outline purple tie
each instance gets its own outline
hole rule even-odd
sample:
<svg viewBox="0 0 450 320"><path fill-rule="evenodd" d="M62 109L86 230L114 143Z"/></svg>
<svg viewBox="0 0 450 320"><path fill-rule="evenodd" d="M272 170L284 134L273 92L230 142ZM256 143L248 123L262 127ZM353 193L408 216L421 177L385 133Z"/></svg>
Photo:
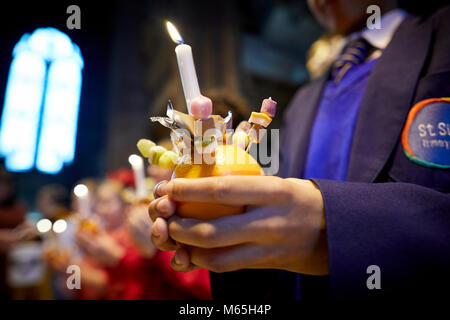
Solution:
<svg viewBox="0 0 450 320"><path fill-rule="evenodd" d="M331 77L337 84L344 76L351 67L359 64L364 63L369 53L373 47L363 38L359 38L349 42L345 47L342 52L339 58L333 63L332 68Z"/></svg>

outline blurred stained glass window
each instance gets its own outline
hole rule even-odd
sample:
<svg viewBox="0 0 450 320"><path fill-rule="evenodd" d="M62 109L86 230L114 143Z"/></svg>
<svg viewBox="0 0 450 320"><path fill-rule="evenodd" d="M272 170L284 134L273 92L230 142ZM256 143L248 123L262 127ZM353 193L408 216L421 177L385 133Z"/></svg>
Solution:
<svg viewBox="0 0 450 320"><path fill-rule="evenodd" d="M3 112L0 124L0 155L5 157L6 170L19 172L27 171L35 167L43 173L56 174L66 165L70 164L74 158L80 96L82 79L83 59L79 49L67 35L54 28L38 28L31 34L24 34L13 49L13 57L9 72L5 95Z"/></svg>

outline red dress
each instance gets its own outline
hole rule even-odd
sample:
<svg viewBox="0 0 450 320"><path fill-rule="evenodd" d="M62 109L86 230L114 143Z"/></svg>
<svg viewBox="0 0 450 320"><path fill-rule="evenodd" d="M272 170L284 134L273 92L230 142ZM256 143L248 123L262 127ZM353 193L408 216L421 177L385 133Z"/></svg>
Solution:
<svg viewBox="0 0 450 320"><path fill-rule="evenodd" d="M212 299L209 276L209 272L204 269L197 270L186 273L175 272L170 265L170 261L175 252L156 251L155 255L151 258L144 258L131 239L126 230L122 229L109 233L117 242L125 248L126 253L116 266L104 268L108 275L108 287L105 299L129 300L130 299L150 299L154 300L175 299Z"/></svg>

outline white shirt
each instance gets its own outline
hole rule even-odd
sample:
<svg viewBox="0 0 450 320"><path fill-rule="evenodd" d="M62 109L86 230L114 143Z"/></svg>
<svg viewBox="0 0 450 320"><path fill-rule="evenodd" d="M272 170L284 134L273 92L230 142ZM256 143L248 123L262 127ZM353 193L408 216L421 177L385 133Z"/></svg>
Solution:
<svg viewBox="0 0 450 320"><path fill-rule="evenodd" d="M353 33L349 36L348 40L355 39L361 37L368 41L375 49L372 54L368 58L368 60L372 60L381 56L383 50L387 47L391 40L395 32L408 14L403 9L395 9L388 12L382 16L380 21L381 27L380 29L368 29L367 27L361 31Z"/></svg>

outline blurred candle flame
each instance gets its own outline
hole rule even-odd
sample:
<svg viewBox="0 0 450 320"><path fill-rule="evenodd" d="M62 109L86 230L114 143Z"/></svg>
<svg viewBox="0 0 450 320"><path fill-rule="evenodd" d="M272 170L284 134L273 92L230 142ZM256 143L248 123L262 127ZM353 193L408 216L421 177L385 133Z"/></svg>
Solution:
<svg viewBox="0 0 450 320"><path fill-rule="evenodd" d="M177 29L170 21L166 21L166 27L171 38L175 43L180 44L184 43L184 41Z"/></svg>
<svg viewBox="0 0 450 320"><path fill-rule="evenodd" d="M89 191L88 190L87 186L83 184L79 184L77 185L76 185L73 191L74 191L74 193L78 198L87 196Z"/></svg>
<svg viewBox="0 0 450 320"><path fill-rule="evenodd" d="M53 224L53 228L52 228L55 233L63 233L67 228L67 222L63 219L59 219Z"/></svg>
<svg viewBox="0 0 450 320"><path fill-rule="evenodd" d="M52 222L48 219L45 218L40 220L36 223L36 227L39 233L45 233L51 230L52 228Z"/></svg>

